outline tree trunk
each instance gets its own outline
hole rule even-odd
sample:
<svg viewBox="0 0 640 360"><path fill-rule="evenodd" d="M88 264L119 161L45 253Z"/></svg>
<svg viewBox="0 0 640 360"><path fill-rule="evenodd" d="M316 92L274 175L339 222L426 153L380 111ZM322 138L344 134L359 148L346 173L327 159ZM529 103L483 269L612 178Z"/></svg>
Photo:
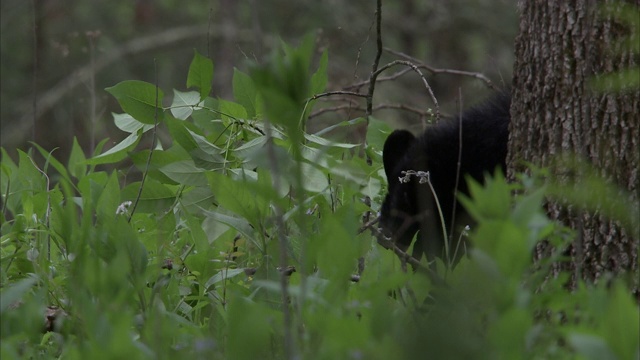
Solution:
<svg viewBox="0 0 640 360"><path fill-rule="evenodd" d="M524 170L523 160L534 165L551 168L551 181L593 192L596 189L584 189L585 174L574 170L566 163L558 162L560 155L570 154L591 167L607 183L617 186L618 191L630 200L627 212L636 218L626 223L605 216L597 204L595 210L585 211L574 203L554 197L547 206L550 217L561 222L575 230L576 238L567 251L571 258L571 264L554 264L553 275L562 270L570 270L572 275L569 286L573 287L579 277L594 282L605 272L629 273L637 290L638 252L638 202L640 167L640 110L640 91L637 84L623 89L614 89L613 83L631 84L634 79L624 78L625 71L637 68L640 61L637 46L640 41L638 22L638 1L586 0L566 1L544 0L520 1L521 20L519 34L516 40L516 60L514 72L508 164L508 176L513 179L515 173ZM548 254L549 244L540 244L536 250L536 260ZM594 80L611 85L605 90L594 88ZM623 20L625 16L635 18L635 24ZM636 44L635 54L631 44Z"/></svg>

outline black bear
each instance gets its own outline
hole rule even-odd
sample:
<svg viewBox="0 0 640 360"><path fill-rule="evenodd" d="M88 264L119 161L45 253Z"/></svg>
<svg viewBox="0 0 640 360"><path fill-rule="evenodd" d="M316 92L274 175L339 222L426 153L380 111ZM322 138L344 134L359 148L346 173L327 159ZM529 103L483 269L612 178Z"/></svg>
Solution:
<svg viewBox="0 0 640 360"><path fill-rule="evenodd" d="M457 183L457 191L469 195L465 177L469 176L482 183L486 173L492 174L497 166L504 170L507 152L510 99L508 93L499 93L490 100L463 113L461 118L440 122L427 128L425 132L417 138L407 130L395 130L386 140L383 151L383 161L388 183L388 193L382 205L380 223L383 233L391 238L405 252L418 232L412 255L419 260L424 253L431 264L436 256L454 265L463 253L466 243L460 242L462 229L472 221L455 197ZM445 253L445 241L449 241L448 257ZM441 217L433 193L437 196L437 202L441 210Z"/></svg>

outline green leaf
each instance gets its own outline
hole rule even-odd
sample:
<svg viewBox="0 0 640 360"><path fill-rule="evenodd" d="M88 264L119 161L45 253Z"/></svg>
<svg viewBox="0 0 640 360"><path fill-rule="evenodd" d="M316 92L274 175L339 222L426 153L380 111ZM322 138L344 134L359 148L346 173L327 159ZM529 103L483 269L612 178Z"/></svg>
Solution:
<svg viewBox="0 0 640 360"><path fill-rule="evenodd" d="M147 179L144 184L142 191L140 195L140 200L162 200L169 199L173 200L175 197L175 192L167 187L167 186L159 182L152 179ZM140 182L136 182L131 184L126 188L132 187L137 190L139 189Z"/></svg>
<svg viewBox="0 0 640 360"><path fill-rule="evenodd" d="M52 154L55 149L50 152L48 152L43 148L37 144L32 143L38 150L48 163L50 163L63 178L71 183L69 175L66 168L56 159L54 158ZM46 167L45 170L46 172Z"/></svg>
<svg viewBox="0 0 640 360"><path fill-rule="evenodd" d="M207 186L207 180L204 170L196 167L194 162L190 160L183 161L180 161L169 164L159 169L163 173L168 177L182 185L203 186Z"/></svg>
<svg viewBox="0 0 640 360"><path fill-rule="evenodd" d="M114 124L121 130L128 133L136 133L138 130L143 129L143 133L153 128L153 125L145 124L137 120L127 113L121 114L112 113L114 120Z"/></svg>
<svg viewBox="0 0 640 360"><path fill-rule="evenodd" d="M322 137L316 135L308 134L303 135L309 142L323 146L330 147L335 147L345 149L351 149L359 146L359 144L341 143L332 141Z"/></svg>
<svg viewBox="0 0 640 360"><path fill-rule="evenodd" d="M224 269L220 271L208 279L205 284L205 289L210 289L211 286L223 280L225 280L236 276L244 273L244 269L240 269L236 268L237 269Z"/></svg>
<svg viewBox="0 0 640 360"><path fill-rule="evenodd" d="M245 160L253 156L258 152L264 152L264 147L267 142L266 136L259 136L254 139L249 141L234 149L234 154L239 158Z"/></svg>
<svg viewBox="0 0 640 360"><path fill-rule="evenodd" d="M327 73L328 57L328 52L329 51L325 50L322 55L320 59L318 68L311 78L311 83L310 96L312 96L324 92L325 90L328 79Z"/></svg>
<svg viewBox="0 0 640 360"><path fill-rule="evenodd" d="M213 74L213 62L209 59L199 54L195 48L194 51L194 56L189 69L187 81L187 88L195 87L199 89L200 96L200 100L204 100L211 93Z"/></svg>
<svg viewBox="0 0 640 360"><path fill-rule="evenodd" d="M567 338L569 344L580 354L586 359L591 360L614 360L618 359L608 346L604 339L591 335L574 333L569 335Z"/></svg>
<svg viewBox="0 0 640 360"><path fill-rule="evenodd" d="M471 196L468 197L463 194L458 195L461 202L474 219L481 221L487 219L507 219L511 211L511 191L512 187L506 181L503 174L497 170L492 177L486 176L484 187L472 178L467 176L465 180L468 184Z"/></svg>
<svg viewBox="0 0 640 360"><path fill-rule="evenodd" d="M365 118L360 117L355 119L350 120L341 122L327 127L314 133L314 135L318 136L322 136L327 133L332 131L338 128L351 126L366 122ZM391 131L390 129L387 133L387 136ZM384 143L384 141L381 142ZM386 135L385 138L386 140Z"/></svg>
<svg viewBox="0 0 640 360"><path fill-rule="evenodd" d="M163 119L164 114L162 108L163 92L158 88L156 97L156 87L152 84L141 81L132 80L127 80L105 89L114 96L118 101L123 110L137 120L145 124L155 124L156 114L159 122Z"/></svg>
<svg viewBox="0 0 640 360"><path fill-rule="evenodd" d="M115 171L109 178L98 200L96 208L96 213L98 221L102 222L107 219L111 219L115 217L117 208L120 204L120 190L117 176Z"/></svg>
<svg viewBox="0 0 640 360"><path fill-rule="evenodd" d="M186 127L187 123L181 120L176 119L171 116L167 116L166 120L166 124L170 134L174 141L175 141L183 148L189 153L198 148L198 145L191 135L191 133Z"/></svg>
<svg viewBox="0 0 640 360"><path fill-rule="evenodd" d="M103 153L86 161L87 164L102 164L113 163L118 162L122 160L126 157L128 152L135 148L139 141L141 133L140 132L136 133L133 133L116 145L110 149Z"/></svg>
<svg viewBox="0 0 640 360"><path fill-rule="evenodd" d="M86 158L84 152L80 146L78 142L76 137L74 137L72 148L69 158L67 167L68 167L70 175L76 177L74 178L80 179L87 173Z"/></svg>
<svg viewBox="0 0 640 360"><path fill-rule="evenodd" d="M235 216L224 214L218 211L210 211L202 209L203 214L211 220L224 224L231 227L236 230L240 233L254 245L259 251L263 252L264 250L262 243L256 239L255 232L250 223L246 219Z"/></svg>
<svg viewBox="0 0 640 360"><path fill-rule="evenodd" d="M640 311L634 297L630 296L629 291L621 282L616 282L609 292L608 303L604 310L604 314L600 322L602 327L601 331L609 346L619 359L626 359L637 358L640 348L640 324L638 320L640 317Z"/></svg>
<svg viewBox="0 0 640 360"><path fill-rule="evenodd" d="M38 280L36 276L32 276L16 282L6 289L4 289L0 296L0 314L3 314L10 306L14 305L18 301L36 284Z"/></svg>
<svg viewBox="0 0 640 360"><path fill-rule="evenodd" d="M374 149L374 150L381 151L383 150L384 144L387 138L392 131L389 125L385 122L371 117L368 124L366 138L367 142L367 146ZM364 120L364 118L358 118Z"/></svg>
<svg viewBox="0 0 640 360"><path fill-rule="evenodd" d="M257 197L245 184L246 179L233 179L219 173L209 172L206 174L211 189L215 196L220 206L232 212L245 218L257 228L260 223L262 217L266 212L267 205L261 197Z"/></svg>
<svg viewBox="0 0 640 360"><path fill-rule="evenodd" d="M196 92L192 91L186 92L181 92L174 89L174 97L173 102L171 106L171 112L175 118L182 120L186 120L192 114L194 110L198 110L202 108L199 106L202 102L200 99L200 94Z"/></svg>
<svg viewBox="0 0 640 360"><path fill-rule="evenodd" d="M246 116L251 119L257 116L257 91L253 80L246 74L234 68L233 81L233 90L234 98L239 104L243 106L246 111Z"/></svg>
<svg viewBox="0 0 640 360"><path fill-rule="evenodd" d="M322 192L328 188L329 186L327 175L318 169L314 166L310 164L305 163L301 163L297 166L301 166L302 176L304 180L303 185L302 183L304 189L310 192ZM293 173L293 170L289 173ZM295 179L291 179L292 182Z"/></svg>
<svg viewBox="0 0 640 360"><path fill-rule="evenodd" d="M247 118L247 110L240 104L233 102L220 99L219 102L219 110L222 116L222 119L226 121L231 121L239 119L243 119Z"/></svg>

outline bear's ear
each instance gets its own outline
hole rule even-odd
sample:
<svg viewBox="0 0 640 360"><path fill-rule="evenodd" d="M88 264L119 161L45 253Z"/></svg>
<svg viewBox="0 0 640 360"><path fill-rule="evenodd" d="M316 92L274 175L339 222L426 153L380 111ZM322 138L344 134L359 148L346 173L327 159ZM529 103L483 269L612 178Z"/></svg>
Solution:
<svg viewBox="0 0 640 360"><path fill-rule="evenodd" d="M412 133L406 130L397 130L391 133L385 142L383 150L383 163L388 182L394 181L391 178L395 169L411 146L416 139Z"/></svg>

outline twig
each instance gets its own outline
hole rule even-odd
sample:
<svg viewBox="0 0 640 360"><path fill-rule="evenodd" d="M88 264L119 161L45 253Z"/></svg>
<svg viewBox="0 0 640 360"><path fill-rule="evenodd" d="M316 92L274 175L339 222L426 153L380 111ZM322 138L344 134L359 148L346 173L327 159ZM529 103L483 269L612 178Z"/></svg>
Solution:
<svg viewBox="0 0 640 360"><path fill-rule="evenodd" d="M336 95L345 95L359 97L368 98L369 96L368 94L364 94L356 92L337 90L339 91L331 91L314 95L306 102L318 99L324 97Z"/></svg>
<svg viewBox="0 0 640 360"><path fill-rule="evenodd" d="M379 83L382 82L395 80L410 71L412 70L410 69L403 69L391 75L382 77L378 77L375 81ZM358 83L352 84L344 88L347 89L358 89L370 83L369 79L362 81Z"/></svg>
<svg viewBox="0 0 640 360"><path fill-rule="evenodd" d="M409 67L419 75L434 104L435 110L436 121L440 121L440 116L439 105L437 100L428 82L425 77L416 65L411 62L402 60L396 60L387 64L378 70L377 69L377 73L380 73L391 67L398 65L404 65Z"/></svg>
<svg viewBox="0 0 640 360"><path fill-rule="evenodd" d="M423 68L433 74L438 74L443 73L464 76L475 78L482 81L490 88L494 90L498 90L497 89L491 80L481 73L450 69L443 69L437 68L430 66L411 56L388 48L384 48L384 51L400 57L410 61L420 68Z"/></svg>
<svg viewBox="0 0 640 360"><path fill-rule="evenodd" d="M418 108L403 104L379 103L378 105L374 105L373 110L375 111L379 110L390 109L401 110L413 113L423 118L433 115L431 111L426 111ZM309 119L316 117L328 112L333 112L341 110L359 110L365 113L366 109L364 107L356 106L352 104L344 104L330 107L321 108L313 112L309 115ZM449 115L441 113L441 117L448 117Z"/></svg>
<svg viewBox="0 0 640 360"><path fill-rule="evenodd" d="M367 104L366 116L368 122L373 110L373 96L375 88L376 79L379 74L378 68L383 48L382 40L381 35L381 22L382 0L377 0L376 17L376 40L377 46L376 55L373 63L371 72L369 80L369 86L368 93L366 98Z"/></svg>
<svg viewBox="0 0 640 360"><path fill-rule="evenodd" d="M453 242L453 237L455 218L456 208L457 202L455 198L455 193L456 195L458 189L460 177L462 152L463 142L462 136L463 130L462 112L463 102L462 97L461 88L458 88L459 96L459 120L459 132L458 137L459 145L456 171L456 175L454 189L454 197L452 207L452 213L449 234L449 242Z"/></svg>
<svg viewBox="0 0 640 360"><path fill-rule="evenodd" d="M430 268L425 266L418 260L409 254L397 247L395 243L385 237L374 225L379 221L379 217L364 225L359 229L358 234L362 233L367 229L369 229L377 240L378 244L384 248L392 251L399 257L402 262L411 264L415 270L423 273L427 275L434 285L441 286L446 286L446 282L435 271Z"/></svg>
<svg viewBox="0 0 640 360"><path fill-rule="evenodd" d="M154 59L155 90L155 103L154 122L154 126L152 132L152 142L150 150L142 177L138 193L129 215L128 222L130 223L135 212L137 206L141 197L144 185L147 175L149 171L150 164L154 150L156 146L157 138L158 117L159 99L159 91L157 73L157 62L155 58Z"/></svg>

